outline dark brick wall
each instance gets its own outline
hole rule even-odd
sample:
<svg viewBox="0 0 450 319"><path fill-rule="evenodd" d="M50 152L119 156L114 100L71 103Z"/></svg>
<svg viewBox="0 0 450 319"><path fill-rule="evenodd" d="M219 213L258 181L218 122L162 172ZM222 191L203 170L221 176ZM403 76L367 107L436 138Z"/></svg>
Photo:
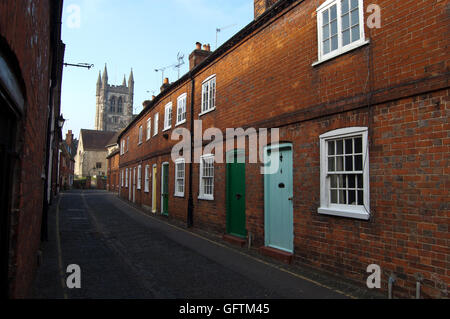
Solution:
<svg viewBox="0 0 450 319"><path fill-rule="evenodd" d="M41 0L34 1L18 0L0 2L0 35L17 58L21 72L18 76L25 83L26 105L26 112L20 123L18 135L20 140L19 176L15 182L14 207L12 218L11 251L10 260L10 296L14 298L27 297L37 264L37 253L40 243L42 213L43 205L44 183L42 176L45 172L49 94L52 53L51 40L51 6L59 1Z"/></svg>
<svg viewBox="0 0 450 319"><path fill-rule="evenodd" d="M295 1L279 14L271 18L233 47L195 74L194 118L203 120L203 131L212 126L222 129L240 127L280 127L282 140L292 142L294 149L294 206L295 262L310 265L355 280L364 286L367 276L366 267L375 262L383 268L383 291L387 289L387 277L392 271L398 275L395 297L414 297L415 273L421 273L425 278L422 292L424 297L446 297L450 280L449 266L448 207L449 101L448 8L444 1L428 2L380 0L382 29L364 29L369 44L316 66L311 65L318 60L316 9L323 1ZM334 129L353 126L369 126L370 181L372 218L368 222L350 219L318 215L317 210L320 204L319 135ZM163 93L160 101L136 124L130 126L124 136L131 136L130 151L119 160L122 169L144 160L157 164L159 173L162 161L167 161L173 143L160 136L137 147L137 127L156 112L160 113L160 131L163 125L164 107L168 101L173 101L174 115L179 94L187 92L189 107L191 82L187 81ZM194 222L197 227L220 233L226 232L225 185L225 165L215 164L215 201L198 200L199 167L195 163L193 172ZM260 165L248 164L246 170L246 211L248 231L252 233L255 245L264 245L264 203L263 178L259 172ZM201 117L201 82L214 73L217 79L217 110ZM188 202L170 198L178 203L170 208L170 214L185 220ZM169 196L173 196L174 181L171 175ZM148 206L149 198L144 195L142 203Z"/></svg>

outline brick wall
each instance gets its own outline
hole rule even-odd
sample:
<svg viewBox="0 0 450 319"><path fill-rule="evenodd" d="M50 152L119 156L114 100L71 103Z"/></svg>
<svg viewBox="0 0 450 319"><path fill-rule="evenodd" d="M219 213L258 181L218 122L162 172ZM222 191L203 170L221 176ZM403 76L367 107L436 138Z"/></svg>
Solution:
<svg viewBox="0 0 450 319"><path fill-rule="evenodd" d="M315 66L318 56L316 9L323 1L281 1L280 11L272 17L262 17L253 23L255 27L227 50L195 72L194 118L203 120L203 130L214 126L221 129L241 127L280 127L282 140L293 144L294 160L294 262L307 264L341 275L365 285L367 265L377 262L383 269L383 291L387 289L388 274L394 273L398 276L395 297L414 297L415 273L421 273L425 278L422 292L424 297L446 297L449 283L448 224L448 164L449 56L447 52L448 4L441 1L381 1L382 27L378 29L365 28L365 36L369 43L357 49ZM370 181L371 220L366 221L319 215L320 195L319 136L331 130L354 126L369 127ZM130 150L120 160L121 169L146 161L152 165L157 163L159 173L162 162L167 161L173 143L159 136L137 146L137 128L158 110L160 114L160 131L163 127L164 107L168 101L172 101L175 115L177 95L188 92L188 126L190 122L190 79L186 77L159 95L154 105L143 111L141 119L129 126L123 137L130 136ZM215 201L198 200L199 166L194 163L193 172L194 222L196 227L220 233L226 232L225 165L215 164ZM264 197L263 178L259 172L260 165L248 164L246 168L246 207L247 230L253 234L255 245L264 245ZM217 88L216 110L201 117L201 82L212 74L216 74ZM188 202L173 198L174 179L170 176L170 194L170 215L186 219ZM148 205L151 197L144 194L136 203ZM170 173L175 165L170 161ZM189 189L186 176L186 194Z"/></svg>

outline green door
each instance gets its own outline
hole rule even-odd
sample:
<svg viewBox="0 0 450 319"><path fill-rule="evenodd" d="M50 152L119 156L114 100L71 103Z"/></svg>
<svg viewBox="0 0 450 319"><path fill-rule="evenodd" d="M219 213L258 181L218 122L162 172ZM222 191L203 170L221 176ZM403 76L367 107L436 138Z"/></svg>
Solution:
<svg viewBox="0 0 450 319"><path fill-rule="evenodd" d="M240 151L232 151L227 156L227 186L226 190L227 202L227 234L245 238L247 234L246 227L246 218L245 213L246 209L245 188L245 153Z"/></svg>
<svg viewBox="0 0 450 319"><path fill-rule="evenodd" d="M162 172L161 193L161 201L162 205L161 210L162 214L167 216L168 214L169 193L169 164L165 162L162 166Z"/></svg>
<svg viewBox="0 0 450 319"><path fill-rule="evenodd" d="M274 248L293 253L294 248L293 213L293 153L291 144L284 144L267 147L265 154L266 158L265 162L271 164L272 169L265 174L265 246Z"/></svg>

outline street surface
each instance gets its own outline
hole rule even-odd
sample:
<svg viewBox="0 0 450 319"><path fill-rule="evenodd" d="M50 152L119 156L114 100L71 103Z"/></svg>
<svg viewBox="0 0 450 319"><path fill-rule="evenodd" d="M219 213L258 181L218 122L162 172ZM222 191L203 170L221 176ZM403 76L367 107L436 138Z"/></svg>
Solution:
<svg viewBox="0 0 450 319"><path fill-rule="evenodd" d="M50 213L49 222L49 241L44 245L42 261L34 288L34 298L101 299L122 299L149 298L206 299L327 298L348 298L349 295L287 270L275 262L269 262L246 253L246 249L234 248L170 224L166 220L147 215L143 212L109 193L100 191L74 191L61 194ZM66 287L67 266L74 264L81 267L81 289L70 289Z"/></svg>

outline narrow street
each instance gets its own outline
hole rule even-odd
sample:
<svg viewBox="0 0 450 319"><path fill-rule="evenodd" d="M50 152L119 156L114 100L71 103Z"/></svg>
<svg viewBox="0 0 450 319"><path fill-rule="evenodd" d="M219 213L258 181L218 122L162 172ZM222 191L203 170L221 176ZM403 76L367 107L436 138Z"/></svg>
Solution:
<svg viewBox="0 0 450 319"><path fill-rule="evenodd" d="M34 298L101 299L159 298L196 299L200 298L215 299L312 298L348 298L348 296L297 275L273 264L258 259L232 248L169 224L162 220L145 214L109 193L98 191L76 191L61 194L55 207L51 212L49 222L50 229L49 238L43 249L42 265L39 270L34 289ZM81 269L81 289L69 289L65 287L66 267L73 264L79 265Z"/></svg>

